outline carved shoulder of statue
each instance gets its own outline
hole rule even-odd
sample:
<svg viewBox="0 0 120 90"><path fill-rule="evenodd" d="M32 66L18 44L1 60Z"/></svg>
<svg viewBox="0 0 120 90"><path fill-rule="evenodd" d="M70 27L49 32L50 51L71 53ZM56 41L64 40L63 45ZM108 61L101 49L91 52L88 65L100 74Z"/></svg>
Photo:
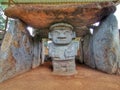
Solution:
<svg viewBox="0 0 120 90"><path fill-rule="evenodd" d="M75 57L76 54L77 56L78 44L76 42L72 42L65 51L64 55L65 53L65 57Z"/></svg>
<svg viewBox="0 0 120 90"><path fill-rule="evenodd" d="M50 57L59 57L59 56L53 43L51 43L47 46L49 47L49 52L48 52Z"/></svg>

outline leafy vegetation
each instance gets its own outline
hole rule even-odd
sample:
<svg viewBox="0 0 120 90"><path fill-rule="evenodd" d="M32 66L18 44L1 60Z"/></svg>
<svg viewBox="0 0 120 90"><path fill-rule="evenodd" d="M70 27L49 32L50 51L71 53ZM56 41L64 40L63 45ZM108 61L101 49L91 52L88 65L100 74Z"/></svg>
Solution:
<svg viewBox="0 0 120 90"><path fill-rule="evenodd" d="M0 46L1 44L1 40L2 40L4 36L5 28L6 16L5 17L3 10L7 7L0 4Z"/></svg>
<svg viewBox="0 0 120 90"><path fill-rule="evenodd" d="M4 6L0 5L0 30L4 30L5 28L5 22L6 18L3 11L6 7L7 6Z"/></svg>

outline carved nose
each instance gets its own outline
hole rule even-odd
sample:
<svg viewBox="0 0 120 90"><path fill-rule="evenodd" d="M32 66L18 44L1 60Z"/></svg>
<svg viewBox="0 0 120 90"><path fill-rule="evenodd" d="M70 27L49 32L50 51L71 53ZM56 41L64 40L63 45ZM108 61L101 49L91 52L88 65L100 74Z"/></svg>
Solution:
<svg viewBox="0 0 120 90"><path fill-rule="evenodd" d="M59 34L58 39L66 39L66 35L65 37L64 33L60 33L60 36Z"/></svg>

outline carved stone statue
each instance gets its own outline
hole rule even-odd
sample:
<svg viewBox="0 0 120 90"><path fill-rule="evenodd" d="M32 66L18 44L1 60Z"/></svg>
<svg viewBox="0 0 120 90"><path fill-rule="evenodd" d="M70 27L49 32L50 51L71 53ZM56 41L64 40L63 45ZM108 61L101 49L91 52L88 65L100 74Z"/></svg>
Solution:
<svg viewBox="0 0 120 90"><path fill-rule="evenodd" d="M49 38L52 40L52 43L49 44L49 55L52 59L53 68L53 72L56 74L65 75L72 75L76 73L75 56L77 55L78 45L78 44L73 41L73 37L74 39L75 37L76 36L74 30L73 32L73 27L71 25L64 23L59 23L52 25L50 28Z"/></svg>

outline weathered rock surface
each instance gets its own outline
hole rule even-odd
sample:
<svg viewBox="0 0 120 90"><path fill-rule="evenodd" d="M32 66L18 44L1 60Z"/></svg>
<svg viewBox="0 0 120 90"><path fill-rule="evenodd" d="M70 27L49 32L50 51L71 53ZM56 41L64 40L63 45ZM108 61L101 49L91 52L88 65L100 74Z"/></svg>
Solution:
<svg viewBox="0 0 120 90"><path fill-rule="evenodd" d="M89 34L89 30L87 26L82 26L80 27L74 27L74 31L76 32L76 36L79 37L83 37L88 34ZM36 31L33 33L36 33L36 36L39 35L39 38L48 38L49 29L33 29Z"/></svg>
<svg viewBox="0 0 120 90"><path fill-rule="evenodd" d="M40 50L42 50L42 46L40 42L41 41L36 41L34 38L33 49L33 57L32 68L36 68L36 67L40 66L41 62L41 55L42 51Z"/></svg>
<svg viewBox="0 0 120 90"><path fill-rule="evenodd" d="M120 50L119 45L119 33L118 28L117 24L118 26L117 20L115 16L111 14L110 16L109 16L101 22L100 26L95 30L94 29L93 37L89 39L87 39L88 36L85 37L84 42L85 43L84 46L84 60L85 64L89 65L91 67L96 68L102 71L112 74L112 73L116 73L120 74L120 59L119 55L120 51L118 50Z"/></svg>
<svg viewBox="0 0 120 90"><path fill-rule="evenodd" d="M117 20L115 16L111 14L111 15L106 18L106 19L102 21L101 25L99 26L97 30L96 29L93 35L93 50L94 54L93 54L95 62L96 68L105 72L110 73L116 73L118 68L119 58L119 36L118 25Z"/></svg>
<svg viewBox="0 0 120 90"><path fill-rule="evenodd" d="M25 72L29 70L33 67L36 66L38 66L39 63L36 64L38 65L35 65L33 60L33 56L35 56L33 52L35 50L31 47L33 46L34 48L32 40L30 39L29 35L25 29L24 23L23 25L22 22L21 22L17 20L14 21L12 21L8 30L5 36L1 47L0 56L0 82L1 82L18 74Z"/></svg>
<svg viewBox="0 0 120 90"><path fill-rule="evenodd" d="M57 4L59 5L54 4L48 5L49 4L44 4L26 5L17 5L9 7L5 10L5 15L9 16L8 17L21 19L23 21L28 25L33 27L36 28L43 29L47 28L52 24L58 22L65 22L70 24L75 27L79 27L93 24L94 23L101 20L101 19L105 17L111 13L112 13L116 10L115 5L113 2L102 2L100 3L88 3L80 4L82 3L74 4Z"/></svg>
<svg viewBox="0 0 120 90"><path fill-rule="evenodd" d="M81 64L82 63L84 62L84 58L83 53L84 55L83 48L83 40L84 39L80 38L78 47L79 47L77 54L76 60L77 58Z"/></svg>
<svg viewBox="0 0 120 90"><path fill-rule="evenodd" d="M83 43L83 58L84 56L83 60L84 58L83 62L87 65L93 68L95 68L95 62L93 58L93 36L90 34L86 35L83 39L84 40Z"/></svg>

